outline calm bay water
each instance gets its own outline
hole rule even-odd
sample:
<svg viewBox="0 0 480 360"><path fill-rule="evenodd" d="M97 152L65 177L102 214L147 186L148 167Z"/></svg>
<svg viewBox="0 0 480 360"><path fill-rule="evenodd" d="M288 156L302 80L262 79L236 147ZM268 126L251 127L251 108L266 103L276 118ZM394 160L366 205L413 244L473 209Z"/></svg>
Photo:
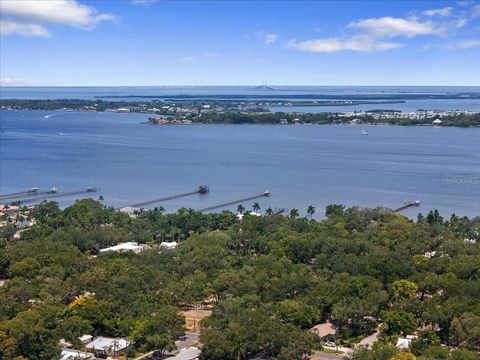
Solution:
<svg viewBox="0 0 480 360"><path fill-rule="evenodd" d="M182 206L197 208L270 189L272 197L258 199L263 211L267 206L276 207L299 208L303 215L308 205L313 204L320 214L329 203L342 203L346 205L399 207L407 200L421 200L421 207L407 210L405 214L414 217L420 211L424 213L436 208L446 216L453 212L459 215L480 216L480 129L379 126L367 126L368 136L361 136L362 127L349 126L202 125L186 126L152 126L140 124L149 115L141 114L86 113L27 111L0 111L0 193L8 193L36 186L43 189L55 186L61 191L75 190L91 186L99 187L107 205L122 206L140 201L191 190L202 184L210 185L211 193L170 201L163 204L170 212ZM74 199L62 199L63 206ZM253 201L243 204L249 208Z"/></svg>

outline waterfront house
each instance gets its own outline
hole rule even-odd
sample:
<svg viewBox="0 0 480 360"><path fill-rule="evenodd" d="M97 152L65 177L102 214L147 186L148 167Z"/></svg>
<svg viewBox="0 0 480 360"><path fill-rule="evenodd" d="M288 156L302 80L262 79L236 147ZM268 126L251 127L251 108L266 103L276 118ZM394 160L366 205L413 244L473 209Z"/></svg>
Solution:
<svg viewBox="0 0 480 360"><path fill-rule="evenodd" d="M0 216L4 216L11 217L16 215L16 214L19 210L19 206L10 205L6 205L0 204Z"/></svg>
<svg viewBox="0 0 480 360"><path fill-rule="evenodd" d="M125 206L127 207L122 207L119 211L127 214L131 217L136 217L136 212L141 210L138 208L137 208L130 206Z"/></svg>

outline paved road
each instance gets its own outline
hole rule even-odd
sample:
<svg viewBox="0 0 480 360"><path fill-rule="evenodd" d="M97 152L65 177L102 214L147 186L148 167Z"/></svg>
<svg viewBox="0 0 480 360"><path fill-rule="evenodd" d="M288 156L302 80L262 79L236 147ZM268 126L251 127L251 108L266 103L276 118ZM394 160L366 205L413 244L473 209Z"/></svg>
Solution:
<svg viewBox="0 0 480 360"><path fill-rule="evenodd" d="M326 360L341 360L347 355L345 354L330 354L318 351L316 351L315 353L314 351L314 355L313 359L316 359L321 360L319 359Z"/></svg>
<svg viewBox="0 0 480 360"><path fill-rule="evenodd" d="M380 324L372 335L368 336L360 341L357 345L357 347L364 346L371 348L371 347L375 341L376 342L380 333L381 324Z"/></svg>
<svg viewBox="0 0 480 360"><path fill-rule="evenodd" d="M187 332L189 333L185 333L185 339L183 340L177 340L175 343L176 347L177 345L177 350L178 350L195 345L198 341L199 337L199 333L193 333Z"/></svg>
<svg viewBox="0 0 480 360"><path fill-rule="evenodd" d="M186 333L185 335L185 339L176 341L175 344L177 348L175 351L171 352L166 352L165 355L175 355L181 349L196 345L198 341L199 337L199 333ZM145 354L133 360L140 360L146 358L150 356L155 352L153 351L150 352Z"/></svg>

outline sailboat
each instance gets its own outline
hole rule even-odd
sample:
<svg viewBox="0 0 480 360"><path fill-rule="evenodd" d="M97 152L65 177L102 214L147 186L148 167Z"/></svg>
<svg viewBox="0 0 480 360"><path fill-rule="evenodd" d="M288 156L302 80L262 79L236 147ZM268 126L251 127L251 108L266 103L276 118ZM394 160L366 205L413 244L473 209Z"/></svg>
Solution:
<svg viewBox="0 0 480 360"><path fill-rule="evenodd" d="M362 129L361 134L364 135L368 135L368 132L364 129Z"/></svg>

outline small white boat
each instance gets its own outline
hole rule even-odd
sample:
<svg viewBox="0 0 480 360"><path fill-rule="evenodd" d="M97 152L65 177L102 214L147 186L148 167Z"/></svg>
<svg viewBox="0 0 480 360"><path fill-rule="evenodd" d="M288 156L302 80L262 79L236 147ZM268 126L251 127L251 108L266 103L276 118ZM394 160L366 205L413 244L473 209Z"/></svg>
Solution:
<svg viewBox="0 0 480 360"><path fill-rule="evenodd" d="M367 131L363 129L361 132L362 135L368 135L368 132Z"/></svg>

